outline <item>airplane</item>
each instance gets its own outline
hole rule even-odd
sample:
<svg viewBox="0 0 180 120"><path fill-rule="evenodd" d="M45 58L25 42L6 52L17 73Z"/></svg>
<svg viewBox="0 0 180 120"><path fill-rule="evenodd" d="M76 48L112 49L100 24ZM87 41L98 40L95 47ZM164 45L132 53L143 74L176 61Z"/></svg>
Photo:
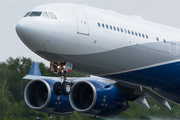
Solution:
<svg viewBox="0 0 180 120"><path fill-rule="evenodd" d="M25 100L28 106L33 109L38 110L52 114L63 115L72 113L74 110L82 113L99 117L113 117L125 111L129 106L128 101L134 101L150 110L146 97L151 97L164 108L171 110L168 100L180 105L180 62L179 53L180 35L179 37L180 30L178 29L155 23L150 22L145 20L141 17L136 15L128 16L120 14L110 10L105 10L85 5L65 3L56 3L38 6L26 13L24 17L16 24L16 31L19 37L24 44L35 53L40 56L49 61L51 70L60 75L57 78L41 76L37 63L33 63L33 64L29 74L23 78L31 80L25 89ZM85 73L97 76L99 77L70 78L66 78L66 73L71 71L73 69Z"/></svg>

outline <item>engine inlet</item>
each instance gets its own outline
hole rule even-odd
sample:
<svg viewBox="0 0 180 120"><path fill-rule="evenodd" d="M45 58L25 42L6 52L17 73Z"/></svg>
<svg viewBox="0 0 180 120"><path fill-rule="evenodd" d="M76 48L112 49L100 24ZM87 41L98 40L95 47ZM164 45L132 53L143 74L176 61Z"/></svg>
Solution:
<svg viewBox="0 0 180 120"><path fill-rule="evenodd" d="M51 92L50 93L50 88L48 84L45 80L31 80L33 81L29 82L25 89L24 96L25 96L25 100L28 106L34 109L41 109L47 106L50 100Z"/></svg>
<svg viewBox="0 0 180 120"><path fill-rule="evenodd" d="M88 81L80 81L73 85L71 93L69 97L70 97L70 103L73 108L77 111L81 112L85 112L89 110L94 107L95 103L96 103L97 95L96 90L92 83Z"/></svg>

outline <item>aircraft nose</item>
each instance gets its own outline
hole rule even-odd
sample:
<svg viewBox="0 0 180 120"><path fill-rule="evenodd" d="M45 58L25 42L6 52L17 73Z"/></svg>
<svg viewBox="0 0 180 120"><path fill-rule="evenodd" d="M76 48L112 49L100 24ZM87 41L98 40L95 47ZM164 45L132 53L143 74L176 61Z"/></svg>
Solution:
<svg viewBox="0 0 180 120"><path fill-rule="evenodd" d="M21 30L21 25L22 24L18 23L15 28L18 35L19 35L19 34Z"/></svg>
<svg viewBox="0 0 180 120"><path fill-rule="evenodd" d="M27 42L28 38L29 40L32 35L34 28L34 26L33 21L32 21L25 19L21 19L17 24L15 28L16 30L16 32L21 40L25 42L26 40Z"/></svg>

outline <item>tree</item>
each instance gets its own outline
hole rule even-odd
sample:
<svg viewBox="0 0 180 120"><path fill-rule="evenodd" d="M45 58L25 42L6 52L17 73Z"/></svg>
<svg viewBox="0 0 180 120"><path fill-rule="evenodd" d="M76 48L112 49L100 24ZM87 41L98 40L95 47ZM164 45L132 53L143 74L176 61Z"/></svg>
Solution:
<svg viewBox="0 0 180 120"><path fill-rule="evenodd" d="M27 120L36 119L36 117L44 118L48 118L48 115L45 113L39 112L32 109L27 106L24 100L24 94L23 94L25 86L26 86L29 81L27 80L23 80L22 78L26 75L28 74L32 64L32 60L29 58L21 57L23 58L17 57L19 58L14 59L10 57L6 62L1 62L0 65L0 99L0 120L7 119L23 120ZM39 65L41 72L41 74L44 76L58 76L49 70L51 69L47 67L46 67L44 63L40 62L39 61ZM75 112L74 114L67 116L60 116L60 118L65 119L70 119L75 118L79 119L79 116L81 116L79 113ZM73 73L68 74L68 76L86 76L88 75L76 72L71 72ZM55 120L56 116L53 116L53 119Z"/></svg>
<svg viewBox="0 0 180 120"><path fill-rule="evenodd" d="M18 58L14 59L10 57L7 61L3 62L0 63L0 120L5 120L9 119L16 120L29 120L36 119L36 117L44 118L48 118L47 114L42 112L36 111L32 109L27 106L24 100L23 92L25 87L29 81L30 80L23 80L22 78L26 75L28 74L32 64L32 60L29 58L21 57L23 58ZM170 103L172 110L170 111L163 108L157 104L151 99L148 98L148 101L151 108L151 111L133 102L129 102L131 107L117 117L117 118L121 118L144 119L150 119L155 116L158 117L163 117L178 118L180 114L180 108L177 104ZM52 119L49 120L77 120L75 119L82 120L103 120L100 118L96 118L82 114L83 113L74 112L73 114L65 116L55 116L54 115ZM40 62L39 65L41 72L42 76L58 76L52 72L51 72L49 67L46 67L44 63ZM78 71L71 71L73 72L67 74L67 77L85 77L89 76L89 75L77 72Z"/></svg>

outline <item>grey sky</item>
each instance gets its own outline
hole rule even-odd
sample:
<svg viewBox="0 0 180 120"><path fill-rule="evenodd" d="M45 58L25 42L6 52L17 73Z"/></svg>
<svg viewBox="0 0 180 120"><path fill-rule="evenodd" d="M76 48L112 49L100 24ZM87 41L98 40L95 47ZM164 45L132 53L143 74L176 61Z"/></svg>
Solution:
<svg viewBox="0 0 180 120"><path fill-rule="evenodd" d="M142 17L143 19L154 22L178 28L180 28L180 17L179 13L180 9L179 4L180 6L180 1L178 0L37 0L0 0L0 33L0 62L5 61L8 57L12 57L14 58L23 56L32 58L35 61L41 61L45 63L47 66L50 63L38 56L27 48L21 41L16 34L15 30L15 26L16 24L22 17L26 12L39 5L50 3L58 3L58 2L62 3L66 2L67 3L72 3L85 4L87 1L89 6L99 7L100 8L104 9L113 10L119 13L127 15L138 15Z"/></svg>

